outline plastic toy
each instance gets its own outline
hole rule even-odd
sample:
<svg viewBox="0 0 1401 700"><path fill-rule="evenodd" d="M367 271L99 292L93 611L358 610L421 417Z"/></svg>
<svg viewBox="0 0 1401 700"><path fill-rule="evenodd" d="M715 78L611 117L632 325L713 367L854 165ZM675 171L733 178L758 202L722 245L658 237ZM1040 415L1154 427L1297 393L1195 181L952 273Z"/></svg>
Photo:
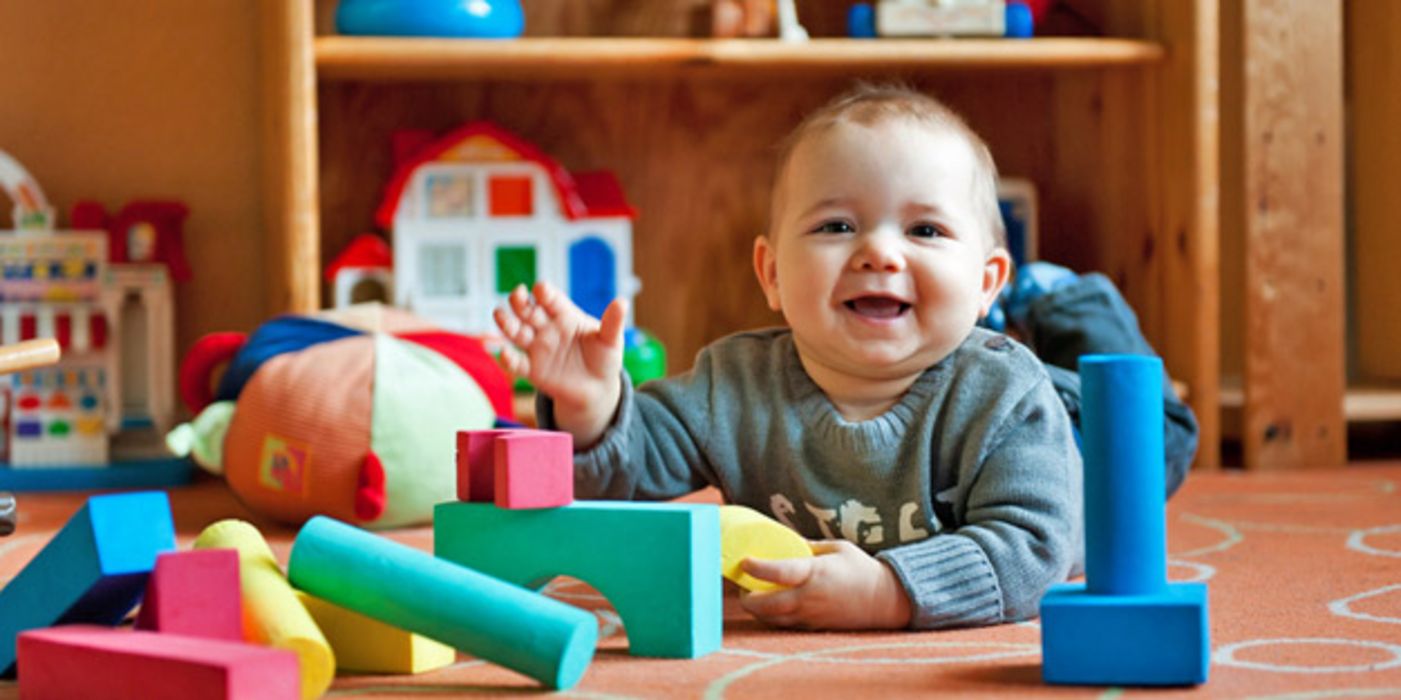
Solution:
<svg viewBox="0 0 1401 700"><path fill-rule="evenodd" d="M1165 469L1163 459L1162 362L1153 356L1091 355L1079 358L1082 393L1082 448L1085 464L1086 583L1054 586L1041 601L1043 676L1047 683L1093 685L1186 685L1206 682L1210 655L1206 584L1199 583L1166 583Z"/></svg>
<svg viewBox="0 0 1401 700"><path fill-rule="evenodd" d="M233 549L238 552L245 639L251 642L294 652L299 661L301 697L306 700L320 697L329 687L335 675L335 659L328 642L296 595L260 532L248 522L230 519L211 524L198 536L193 545L197 549Z"/></svg>
<svg viewBox="0 0 1401 700"><path fill-rule="evenodd" d="M14 373L0 390L5 420L0 439L0 488L23 490L164 486L187 482L190 470L184 461L171 459L157 436L173 422L173 307L170 278L190 275L180 246L179 227L188 210L176 203L138 202L130 204L110 223L99 205L83 204L74 211L80 224L94 226L92 230L56 231L54 213L34 179L11 157L0 158L0 181L15 203L16 231L0 233L0 342L11 343L34 338L54 338L65 356L53 367ZM123 357L144 357L145 363L122 362ZM126 322L136 314L145 314L141 322ZM144 326L144 336L129 332Z"/></svg>
<svg viewBox="0 0 1401 700"><path fill-rule="evenodd" d="M288 652L228 641L87 626L71 626L25 632L19 636L19 695L27 700L72 700L76 698L102 698L106 700L147 700L154 697L211 700L295 700L298 696L298 670L296 657Z"/></svg>
<svg viewBox="0 0 1401 700"><path fill-rule="evenodd" d="M514 416L506 377L476 339L444 331L406 312L373 304L303 317L290 315L265 323L249 337L225 334L210 335L196 343L181 369L182 395L192 411L204 411L194 421L171 432L168 440L175 454L193 454L207 470L223 474L242 501L260 514L294 524L320 513L379 529L429 520L432 506L455 496L453 437L458 430L492 428L497 418ZM210 378L219 363L229 361L216 391L210 390Z"/></svg>
<svg viewBox="0 0 1401 700"><path fill-rule="evenodd" d="M784 587L748 575L741 570L741 562L748 557L767 559L788 559L812 557L811 545L795 531L751 508L735 505L724 505L719 507L721 555L721 573L726 578L749 591L766 591L777 590Z"/></svg>
<svg viewBox="0 0 1401 700"><path fill-rule="evenodd" d="M959 36L1004 36L1012 38L1026 38L1033 35L1034 27L1050 4L1049 0L878 0L873 10L868 3L856 3L848 10L848 34L855 38L886 37Z"/></svg>
<svg viewBox="0 0 1401 700"><path fill-rule="evenodd" d="M0 674L10 675L15 663L15 639L22 631L59 624L87 622L115 626L139 602L158 553L175 549L174 530L167 496L159 491L93 496L0 593Z"/></svg>
<svg viewBox="0 0 1401 700"><path fill-rule="evenodd" d="M373 302L390 303L393 299L393 255L389 244L377 235L366 233L358 236L328 265L325 275L333 290L333 307L341 308L360 303Z"/></svg>
<svg viewBox="0 0 1401 700"><path fill-rule="evenodd" d="M517 285L544 280L559 286L584 311L598 318L615 296L631 302L641 286L633 273L632 220L637 216L613 174L605 171L571 173L534 145L487 121L470 122L437 139L415 132L398 134L400 160L375 216L381 229L393 231L395 303L453 330L485 335L496 332L491 313Z"/></svg>
<svg viewBox="0 0 1401 700"><path fill-rule="evenodd" d="M328 640L336 658L338 671L365 673L400 674L416 674L448 666L456 661L456 651L451 647L423 636L387 624L299 591L297 596Z"/></svg>
<svg viewBox="0 0 1401 700"><path fill-rule="evenodd" d="M434 555L513 583L538 588L558 574L581 579L609 598L626 627L631 655L676 658L699 658L720 648L722 627L719 524L716 506L696 504L577 501L566 507L534 510L508 510L484 503L448 502L437 505L434 516Z"/></svg>
<svg viewBox="0 0 1401 700"><path fill-rule="evenodd" d="M135 624L136 629L231 641L243 641L239 561L238 551L231 549L202 549L161 553L157 558Z"/></svg>
<svg viewBox="0 0 1401 700"><path fill-rule="evenodd" d="M457 436L457 469L458 499L464 501L493 502L500 508L543 508L567 505L573 501L573 439L568 433L536 430L485 430L459 432Z"/></svg>
<svg viewBox="0 0 1401 700"><path fill-rule="evenodd" d="M781 39L787 41L803 41L809 38L808 33L798 21L796 6L793 0L714 0L711 8L712 36L716 38L755 37L769 37L777 35Z"/></svg>
<svg viewBox="0 0 1401 700"><path fill-rule="evenodd" d="M524 13L518 0L416 0L410 3L399 0L341 0L336 15L336 29L342 35L363 35L426 36L469 38L511 38L520 36L524 29Z"/></svg>
<svg viewBox="0 0 1401 700"><path fill-rule="evenodd" d="M380 537L326 517L316 517L307 522L295 539L288 564L291 582L308 593L376 619L437 640L530 677L551 688L563 690L574 686L592 661L599 627L592 614L401 544ZM539 513L552 511L502 511Z"/></svg>

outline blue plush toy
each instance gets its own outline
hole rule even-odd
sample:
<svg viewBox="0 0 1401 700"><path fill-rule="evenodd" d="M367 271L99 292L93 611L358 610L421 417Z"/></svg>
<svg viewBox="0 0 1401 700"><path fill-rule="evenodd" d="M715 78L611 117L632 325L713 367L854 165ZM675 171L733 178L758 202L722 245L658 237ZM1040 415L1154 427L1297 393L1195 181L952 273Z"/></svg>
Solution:
<svg viewBox="0 0 1401 700"><path fill-rule="evenodd" d="M336 15L336 28L340 34L351 35L424 36L466 38L512 38L520 36L524 29L524 13L518 0L341 0Z"/></svg>

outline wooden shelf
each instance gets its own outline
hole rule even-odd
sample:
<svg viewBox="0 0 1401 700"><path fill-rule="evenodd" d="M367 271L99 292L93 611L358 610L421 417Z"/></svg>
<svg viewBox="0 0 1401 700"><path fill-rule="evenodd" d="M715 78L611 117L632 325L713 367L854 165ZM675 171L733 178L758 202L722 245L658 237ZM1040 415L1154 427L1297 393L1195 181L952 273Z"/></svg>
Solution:
<svg viewBox="0 0 1401 700"><path fill-rule="evenodd" d="M1382 422L1401 421L1401 386L1386 386L1355 385L1347 387L1344 397L1344 416L1348 423ZM1221 406L1227 417L1225 425L1237 427L1225 432L1238 435L1239 413L1244 407L1244 392L1239 380L1233 379L1224 382L1220 393Z"/></svg>
<svg viewBox="0 0 1401 700"><path fill-rule="evenodd" d="M817 39L802 43L773 40L723 40L656 38L528 38L509 41L322 36L313 42L318 76L327 80L441 80L471 78L546 79L616 76L652 76L673 73L758 74L766 77L786 73L827 74L872 71L967 69L1039 70L1153 65L1165 60L1162 45L1144 40L1089 38L914 40Z"/></svg>

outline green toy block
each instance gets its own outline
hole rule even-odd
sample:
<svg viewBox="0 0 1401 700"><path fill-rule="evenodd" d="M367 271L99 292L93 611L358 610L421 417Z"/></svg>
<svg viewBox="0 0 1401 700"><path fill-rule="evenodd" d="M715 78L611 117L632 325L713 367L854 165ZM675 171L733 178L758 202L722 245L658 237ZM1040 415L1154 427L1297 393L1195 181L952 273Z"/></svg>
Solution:
<svg viewBox="0 0 1401 700"><path fill-rule="evenodd" d="M671 658L697 658L720 649L723 624L718 509L715 505L693 504L578 501L565 507L533 510L501 509L490 503L449 502L436 505L434 521L434 555L508 581L537 589L559 574L575 577L593 586L610 601L624 623L632 655Z"/></svg>

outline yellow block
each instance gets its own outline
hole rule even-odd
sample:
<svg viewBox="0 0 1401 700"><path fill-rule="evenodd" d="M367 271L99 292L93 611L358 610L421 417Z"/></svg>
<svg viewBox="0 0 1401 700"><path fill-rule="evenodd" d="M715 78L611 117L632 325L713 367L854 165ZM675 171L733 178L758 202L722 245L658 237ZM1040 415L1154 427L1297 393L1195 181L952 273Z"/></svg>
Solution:
<svg viewBox="0 0 1401 700"><path fill-rule="evenodd" d="M457 657L453 647L390 625L310 595L302 591L297 591L299 598L331 644L339 670L370 673L415 674L442 668L452 664Z"/></svg>
<svg viewBox="0 0 1401 700"><path fill-rule="evenodd" d="M230 548L239 551L240 581L244 636L250 642L292 651L297 654L300 663L302 700L312 700L324 694L334 678L336 663L331 647L287 580L261 533L252 525L241 520L229 519L210 524L193 543L194 548Z"/></svg>
<svg viewBox="0 0 1401 700"><path fill-rule="evenodd" d="M726 505L719 508L721 539L721 571L723 576L749 591L766 591L777 590L783 587L749 576L741 571L739 563L746 558L769 559L792 559L812 556L810 545L802 536L780 523L751 508L735 505Z"/></svg>

